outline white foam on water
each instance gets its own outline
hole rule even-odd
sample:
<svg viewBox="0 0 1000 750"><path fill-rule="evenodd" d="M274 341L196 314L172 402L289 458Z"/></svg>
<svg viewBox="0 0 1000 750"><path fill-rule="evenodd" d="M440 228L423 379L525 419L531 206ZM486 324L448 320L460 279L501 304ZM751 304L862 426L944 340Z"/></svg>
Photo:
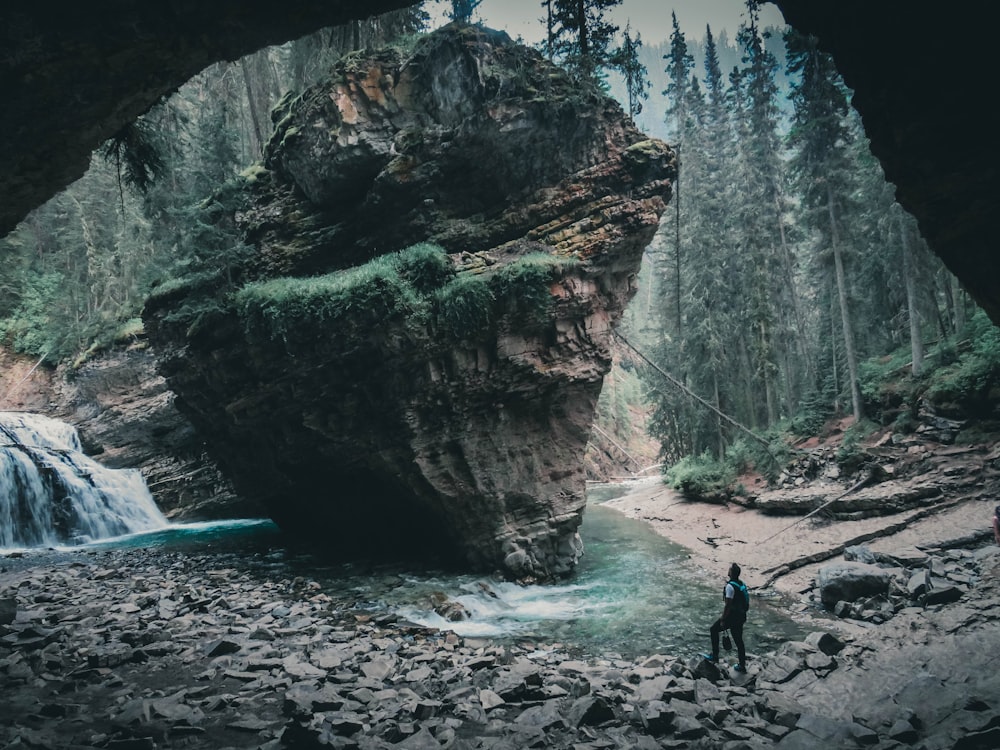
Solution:
<svg viewBox="0 0 1000 750"><path fill-rule="evenodd" d="M0 412L0 550L12 551L41 547L71 546L146 530L164 528L168 522L156 505L140 472L134 469L112 470L83 454L77 430L70 425L41 415L15 412Z"/></svg>

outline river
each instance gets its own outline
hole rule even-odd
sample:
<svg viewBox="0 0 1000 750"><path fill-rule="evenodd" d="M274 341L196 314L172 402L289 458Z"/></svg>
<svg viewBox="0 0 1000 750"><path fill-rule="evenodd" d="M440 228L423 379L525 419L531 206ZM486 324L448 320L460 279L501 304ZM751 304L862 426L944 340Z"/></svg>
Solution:
<svg viewBox="0 0 1000 750"><path fill-rule="evenodd" d="M588 505L580 532L586 549L574 576L560 584L523 586L482 576L455 573L411 563L360 562L329 562L319 550L301 547L266 519L183 524L76 547L33 551L6 564L25 565L55 563L61 557L124 547L149 549L150 554L178 554L217 557L220 565L231 565L267 579L300 577L314 581L341 606L375 616L390 615L421 625L453 631L464 637L558 645L580 658L595 656L631 658L645 654L694 654L708 649L708 627L720 612L725 570L712 582L689 562L686 550L657 535L649 526L602 504L626 491L623 485L597 485L588 490ZM753 597L746 633L747 649L752 654L771 650L779 642L802 637L801 627L765 598ZM461 604L471 617L453 623L436 614L431 603L435 597Z"/></svg>

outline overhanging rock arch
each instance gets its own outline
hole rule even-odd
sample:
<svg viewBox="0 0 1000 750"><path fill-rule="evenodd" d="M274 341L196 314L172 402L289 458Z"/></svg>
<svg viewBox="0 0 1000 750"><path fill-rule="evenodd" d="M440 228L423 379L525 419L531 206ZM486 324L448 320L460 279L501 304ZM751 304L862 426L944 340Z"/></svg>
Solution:
<svg viewBox="0 0 1000 750"><path fill-rule="evenodd" d="M286 0L279 5L263 0L215 0L203 3L176 1L127 3L105 0L74 4L45 0L31 3L8 3L0 13L0 91L3 97L0 122L0 236L7 234L32 210L85 173L93 151L116 132L209 65L222 60L234 60L267 45L283 43L316 30L412 5L408 0Z"/></svg>

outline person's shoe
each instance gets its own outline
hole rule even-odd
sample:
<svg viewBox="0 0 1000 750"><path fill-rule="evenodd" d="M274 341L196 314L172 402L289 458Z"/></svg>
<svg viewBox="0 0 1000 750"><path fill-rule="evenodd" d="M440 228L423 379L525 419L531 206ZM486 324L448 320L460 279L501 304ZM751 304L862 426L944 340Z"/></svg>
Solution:
<svg viewBox="0 0 1000 750"><path fill-rule="evenodd" d="M704 660L714 663L718 662L718 657L707 653L702 654Z"/></svg>
<svg viewBox="0 0 1000 750"><path fill-rule="evenodd" d="M746 667L745 667L738 664L733 666L733 669L735 672L744 674L747 672Z"/></svg>

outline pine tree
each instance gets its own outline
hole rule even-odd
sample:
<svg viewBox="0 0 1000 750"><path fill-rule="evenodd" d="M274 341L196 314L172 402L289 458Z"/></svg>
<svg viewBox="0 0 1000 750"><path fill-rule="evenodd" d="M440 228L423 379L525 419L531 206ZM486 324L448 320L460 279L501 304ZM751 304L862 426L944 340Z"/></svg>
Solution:
<svg viewBox="0 0 1000 750"><path fill-rule="evenodd" d="M620 5L623 0L553 0L551 7L552 39L553 56L561 60L572 70L585 79L597 78L602 68L609 65L613 51L612 46L618 27L607 20L606 13L609 9Z"/></svg>
<svg viewBox="0 0 1000 750"><path fill-rule="evenodd" d="M749 379L744 386L744 407L750 412L752 425L772 425L795 402L794 373L781 364L792 361L783 350L794 337L794 325L784 311L795 308L788 296L794 292L793 263L782 257L790 252L784 237L784 170L778 126L776 59L766 48L764 35L759 26L759 1L747 0L747 20L740 27L737 38L743 53L744 67L733 71L730 77L730 104L734 117L737 151L738 200L734 206L735 231L739 237L740 276L744 279L743 295L746 337L740 344Z"/></svg>
<svg viewBox="0 0 1000 750"><path fill-rule="evenodd" d="M639 60L639 51L642 47L641 34L637 31L633 39L631 32L630 24L626 23L622 44L615 53L612 59L613 65L621 72L625 82L629 117L634 121L643 109L643 102L648 100L650 84L648 80L648 72L646 66Z"/></svg>
<svg viewBox="0 0 1000 750"><path fill-rule="evenodd" d="M823 249L832 255L833 280L841 320L843 351L847 366L853 414L856 420L863 419L864 413L858 370L858 353L856 349L845 261L847 250L842 226L849 211L851 165L848 152L851 136L846 120L848 106L846 93L830 57L818 49L815 39L791 31L786 34L789 72L801 75L801 81L793 87L791 96L795 109L789 141L795 150L792 165L808 224L820 235Z"/></svg>
<svg viewBox="0 0 1000 750"><path fill-rule="evenodd" d="M482 2L482 0L450 0L451 10L449 14L450 20L466 23L470 22L474 12Z"/></svg>

